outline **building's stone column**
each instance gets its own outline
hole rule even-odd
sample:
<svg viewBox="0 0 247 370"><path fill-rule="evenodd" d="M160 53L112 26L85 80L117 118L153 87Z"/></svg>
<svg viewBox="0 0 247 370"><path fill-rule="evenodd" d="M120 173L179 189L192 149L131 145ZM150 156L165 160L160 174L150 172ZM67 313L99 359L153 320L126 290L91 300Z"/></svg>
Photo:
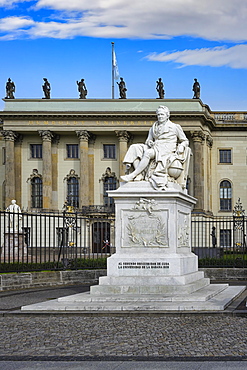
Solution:
<svg viewBox="0 0 247 370"><path fill-rule="evenodd" d="M128 132L124 130L120 131L115 131L116 134L119 140L119 177L125 174L125 167L123 164L123 160L127 151L127 145L130 138L130 136Z"/></svg>
<svg viewBox="0 0 247 370"><path fill-rule="evenodd" d="M16 140L14 151L15 149L15 160L14 158L15 164L15 198L18 205L22 206L22 148L23 136L19 134Z"/></svg>
<svg viewBox="0 0 247 370"><path fill-rule="evenodd" d="M15 189L15 151L14 146L15 148L14 142L18 135L14 132L10 130L3 130L2 133L4 137L5 141L5 156L6 154L5 163L5 209L11 202L11 200L16 198Z"/></svg>
<svg viewBox="0 0 247 370"><path fill-rule="evenodd" d="M43 209L47 209L48 210L52 209L52 166L51 145L51 141L53 137L53 133L51 131L47 130L39 130L38 132L41 137L42 137L43 143Z"/></svg>
<svg viewBox="0 0 247 370"><path fill-rule="evenodd" d="M210 213L212 213L212 160L211 155L212 151L213 141L212 137L209 135L206 136L207 152L206 156L207 160L207 174L206 172L207 185L205 188L205 199L207 202L206 206L207 206L206 210Z"/></svg>
<svg viewBox="0 0 247 370"><path fill-rule="evenodd" d="M90 134L88 154L89 168L89 205L94 205L94 146L96 138L96 135L92 134Z"/></svg>
<svg viewBox="0 0 247 370"><path fill-rule="evenodd" d="M88 142L90 137L90 133L89 132L85 130L80 130L82 131L76 131L77 136L79 137L80 143L80 203L80 207L89 205L89 169L88 148Z"/></svg>
<svg viewBox="0 0 247 370"><path fill-rule="evenodd" d="M205 134L201 131L193 131L192 130L191 135L194 145L193 159L194 165L194 196L197 200L197 202L194 208L194 211L199 212L205 212L204 197L204 164L203 145L205 141Z"/></svg>
<svg viewBox="0 0 247 370"><path fill-rule="evenodd" d="M60 138L60 136L55 134L52 140L51 152L52 160L52 209L54 210L58 210L58 146ZM64 202L62 202L61 206L62 206Z"/></svg>

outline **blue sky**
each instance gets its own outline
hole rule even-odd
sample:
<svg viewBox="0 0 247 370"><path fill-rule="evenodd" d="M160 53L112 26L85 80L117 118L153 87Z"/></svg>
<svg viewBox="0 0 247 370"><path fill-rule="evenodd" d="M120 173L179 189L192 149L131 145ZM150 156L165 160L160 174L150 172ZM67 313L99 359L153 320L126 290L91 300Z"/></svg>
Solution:
<svg viewBox="0 0 247 370"><path fill-rule="evenodd" d="M124 78L127 86L127 98L156 98L156 80L161 77L165 85L165 98L193 98L192 87L195 77L201 84L201 98L204 103L209 105L212 110L247 111L247 2L239 0L91 0L0 0L0 86L1 96L5 98L5 85L8 78L12 79L16 86L15 98L43 98L42 85L45 76L51 84L51 98L78 98L76 81L84 77L88 91L88 98L111 98L111 42L114 42L120 76ZM117 84L114 97L118 98ZM0 110L5 105L0 101Z"/></svg>

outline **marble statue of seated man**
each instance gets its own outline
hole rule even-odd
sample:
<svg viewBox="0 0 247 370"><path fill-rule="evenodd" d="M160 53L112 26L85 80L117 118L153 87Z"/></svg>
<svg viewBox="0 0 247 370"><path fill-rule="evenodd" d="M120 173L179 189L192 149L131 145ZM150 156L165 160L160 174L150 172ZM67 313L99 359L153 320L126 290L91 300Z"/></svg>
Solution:
<svg viewBox="0 0 247 370"><path fill-rule="evenodd" d="M159 106L156 112L158 120L151 127L145 144L135 144L131 145L126 154L123 163L126 164L126 175L120 177L126 182L143 180L150 181L154 188L165 190L167 187L169 181L175 181L180 184L182 188L185 188L188 171L188 165L190 154L189 142L184 133L180 125L174 123L169 120L170 114L169 109L164 106ZM133 168L133 172L129 171Z"/></svg>

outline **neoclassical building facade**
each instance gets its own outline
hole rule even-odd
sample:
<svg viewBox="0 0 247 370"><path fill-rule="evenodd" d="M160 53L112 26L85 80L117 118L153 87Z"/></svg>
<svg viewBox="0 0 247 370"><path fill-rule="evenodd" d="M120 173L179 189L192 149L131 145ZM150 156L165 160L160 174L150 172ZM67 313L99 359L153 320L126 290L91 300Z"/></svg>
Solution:
<svg viewBox="0 0 247 370"><path fill-rule="evenodd" d="M160 104L165 105L170 109L172 121L181 125L189 141L192 151L187 188L189 193L197 199L194 214L223 215L230 215L234 205L239 197L245 209L247 205L247 184L246 180L247 166L247 112L213 112L199 99L140 99L112 100L40 99L6 99L4 110L0 112L1 124L0 207L4 210L14 198L22 209L30 211L62 211L65 202L79 209L87 207L112 207L112 200L107 195L107 190L119 187L120 177L124 173L123 158L130 144L144 142L150 127L156 119L155 111Z"/></svg>

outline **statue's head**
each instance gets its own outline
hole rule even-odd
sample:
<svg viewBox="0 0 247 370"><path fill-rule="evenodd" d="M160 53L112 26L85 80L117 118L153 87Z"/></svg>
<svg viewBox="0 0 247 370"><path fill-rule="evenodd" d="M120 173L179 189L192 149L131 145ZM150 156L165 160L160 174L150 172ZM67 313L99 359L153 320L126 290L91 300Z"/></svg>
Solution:
<svg viewBox="0 0 247 370"><path fill-rule="evenodd" d="M11 201L12 205L16 204L16 200L13 200Z"/></svg>
<svg viewBox="0 0 247 370"><path fill-rule="evenodd" d="M168 107L161 105L157 108L156 112L157 116L159 112L162 112L164 115L164 112L167 117L168 119L170 116L170 112L168 108Z"/></svg>

